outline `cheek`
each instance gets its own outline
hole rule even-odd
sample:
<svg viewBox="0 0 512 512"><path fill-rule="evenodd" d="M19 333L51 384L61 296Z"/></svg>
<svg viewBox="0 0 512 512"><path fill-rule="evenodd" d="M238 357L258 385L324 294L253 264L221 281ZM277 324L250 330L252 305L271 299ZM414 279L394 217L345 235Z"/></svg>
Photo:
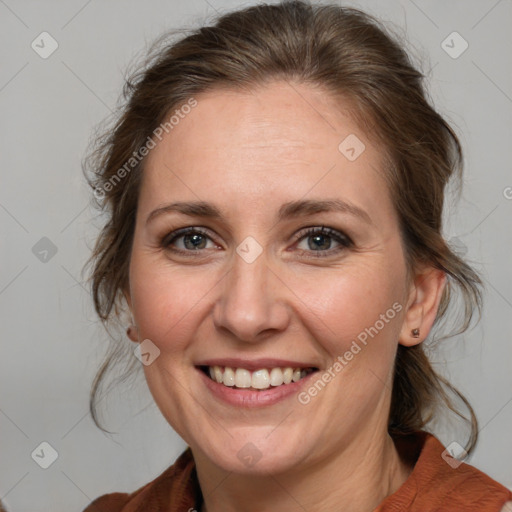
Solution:
<svg viewBox="0 0 512 512"><path fill-rule="evenodd" d="M382 315L387 315L386 319L396 320L385 324L397 322L398 315L396 310L402 308L393 305L402 301L403 287L400 283L401 276L389 272L382 272L369 266L360 268L349 268L335 276L326 274L324 278L316 279L312 286L305 287L304 295L308 298L308 305L314 316L321 318L330 332L336 334L341 333L343 338L355 337L366 328L375 324Z"/></svg>
<svg viewBox="0 0 512 512"><path fill-rule="evenodd" d="M185 268L176 269L166 268L161 262L152 264L150 259L133 257L130 269L131 289L134 314L139 330L140 339L149 339L161 349L167 352L176 352L182 349L190 338L197 323L197 313L201 307L201 302L206 296L211 287L206 284L205 276L197 272L193 272Z"/></svg>
<svg viewBox="0 0 512 512"><path fill-rule="evenodd" d="M400 328L403 308L401 293L402 287L397 285L399 275L384 274L369 265L364 268L354 268L344 273L337 279L325 279L322 293L316 292L315 296L319 306L309 316L311 322L306 328L312 332L316 341L327 356L327 371L332 379L328 392L318 404L325 407L328 402L334 411L333 416L343 418L347 410L353 411L356 417L374 414L384 391L392 389L394 361Z"/></svg>
<svg viewBox="0 0 512 512"><path fill-rule="evenodd" d="M405 278L405 271L398 254L393 265L387 258L369 257L347 265L342 269L337 269L335 275L328 273L321 277L304 281L303 296L309 299L303 315L309 319L306 328L314 333L314 337L329 361L334 362L341 356L342 373L353 382L380 381L385 383L391 371L401 326L404 307L403 301ZM356 394L363 390L352 390Z"/></svg>

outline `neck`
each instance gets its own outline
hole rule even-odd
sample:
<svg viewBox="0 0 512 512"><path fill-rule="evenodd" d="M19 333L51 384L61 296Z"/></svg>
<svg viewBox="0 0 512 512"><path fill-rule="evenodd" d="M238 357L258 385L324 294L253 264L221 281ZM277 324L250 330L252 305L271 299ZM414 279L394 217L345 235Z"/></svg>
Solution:
<svg viewBox="0 0 512 512"><path fill-rule="evenodd" d="M256 512L320 510L324 512L339 511L342 503L344 512L371 512L388 496L397 490L410 474L411 470L401 459L391 438L388 434L378 436L371 431L355 438L341 453L323 460L318 464L297 468L287 473L259 475L239 475L231 473L214 474L198 464L197 472L204 499L202 512Z"/></svg>

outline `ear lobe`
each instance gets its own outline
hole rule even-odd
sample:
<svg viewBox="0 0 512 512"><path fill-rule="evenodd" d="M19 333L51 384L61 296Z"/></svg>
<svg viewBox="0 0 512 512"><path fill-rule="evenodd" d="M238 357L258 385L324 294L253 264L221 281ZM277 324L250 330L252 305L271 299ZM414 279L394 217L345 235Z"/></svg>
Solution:
<svg viewBox="0 0 512 512"><path fill-rule="evenodd" d="M409 297L409 305L405 315L399 338L399 343L405 346L412 346L420 343L425 340L429 333L436 318L439 306L446 283L446 275L444 271L429 267L418 273L417 273L411 286L411 291Z"/></svg>
<svg viewBox="0 0 512 512"><path fill-rule="evenodd" d="M126 332L129 339L134 342L139 342L138 330L136 326L132 324L126 329Z"/></svg>

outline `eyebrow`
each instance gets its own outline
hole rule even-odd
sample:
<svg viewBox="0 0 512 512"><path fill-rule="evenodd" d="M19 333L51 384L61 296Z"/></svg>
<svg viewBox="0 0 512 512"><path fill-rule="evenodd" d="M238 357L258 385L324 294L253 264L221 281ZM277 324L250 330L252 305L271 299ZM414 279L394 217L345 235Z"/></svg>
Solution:
<svg viewBox="0 0 512 512"><path fill-rule="evenodd" d="M325 200L300 200L284 203L280 208L277 215L277 221L281 222L290 218L317 214L327 212L338 212L348 214L358 218L369 224L374 224L366 211L351 203L338 199L327 199ZM146 225L155 218L164 214L175 212L190 216L200 217L221 220L223 217L221 210L214 205L210 203L202 201L192 201L190 202L175 202L159 207L151 212L146 219Z"/></svg>

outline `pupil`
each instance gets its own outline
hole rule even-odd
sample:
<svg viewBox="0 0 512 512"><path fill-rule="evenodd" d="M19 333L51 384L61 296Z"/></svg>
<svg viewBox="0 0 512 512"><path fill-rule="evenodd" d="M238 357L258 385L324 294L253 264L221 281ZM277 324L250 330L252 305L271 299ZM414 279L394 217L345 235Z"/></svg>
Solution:
<svg viewBox="0 0 512 512"><path fill-rule="evenodd" d="M187 241L189 241L192 243L192 247L186 247L188 248L196 249L199 248L205 248L203 247L199 247L202 241L204 245L204 240L202 235L198 234L194 234L192 235L187 235L184 240L185 244L185 246L187 246Z"/></svg>
<svg viewBox="0 0 512 512"><path fill-rule="evenodd" d="M329 236L321 235L315 235L312 237L315 242L313 243L320 241L320 245L315 245L315 247L320 249L324 250L328 249L330 244L326 241L329 239ZM322 240L324 241L324 244L321 244ZM311 247L311 243L309 248L313 248L315 248Z"/></svg>

